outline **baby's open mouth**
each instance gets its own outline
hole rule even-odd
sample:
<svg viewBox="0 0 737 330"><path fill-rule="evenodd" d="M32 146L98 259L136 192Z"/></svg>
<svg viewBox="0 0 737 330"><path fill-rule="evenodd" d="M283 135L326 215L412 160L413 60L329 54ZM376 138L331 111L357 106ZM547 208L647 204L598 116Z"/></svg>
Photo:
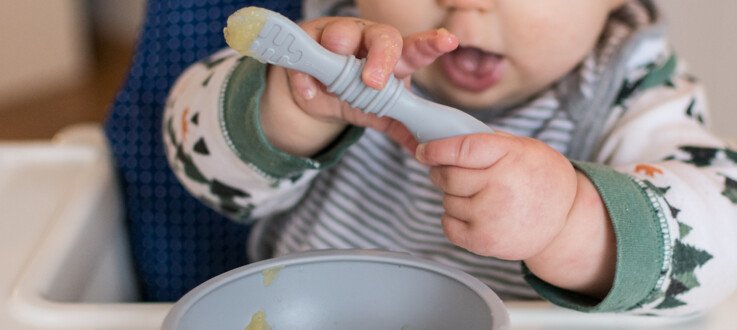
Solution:
<svg viewBox="0 0 737 330"><path fill-rule="evenodd" d="M504 65L504 57L498 54L493 53L474 47L466 47L462 46L452 52L444 55L440 59L440 64L443 71L452 84L460 88L473 92L480 92L492 87L500 80Z"/></svg>

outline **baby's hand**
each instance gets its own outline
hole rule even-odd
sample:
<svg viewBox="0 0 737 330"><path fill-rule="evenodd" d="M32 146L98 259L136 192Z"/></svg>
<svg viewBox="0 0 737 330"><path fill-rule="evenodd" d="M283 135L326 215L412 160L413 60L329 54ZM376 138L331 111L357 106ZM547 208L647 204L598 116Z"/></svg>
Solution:
<svg viewBox="0 0 737 330"><path fill-rule="evenodd" d="M565 157L542 142L528 138L517 137L503 133L469 135L434 141L417 147L416 158L431 167L430 178L445 194L444 201L445 213L442 219L444 231L450 241L477 254L511 260L522 260L535 275L553 285L595 297L604 297L613 283L616 255L616 242L613 229L604 204L596 188L586 176L576 171Z"/></svg>
<svg viewBox="0 0 737 330"><path fill-rule="evenodd" d="M367 58L361 77L365 84L373 88L380 89L384 87L392 74L408 83L410 75L419 69L431 63L440 56L458 47L458 39L443 29L423 32L404 38L396 28L356 18L334 17L326 17L307 22L301 25L305 31L327 49L342 55L354 55L359 58ZM284 139L280 135L287 131L309 131L304 134L296 133L294 137L276 145L284 149L293 148L292 153L308 155L313 151L320 149L320 145L310 145L308 149L299 150L300 141L322 140L329 143L334 137L327 133L318 138L299 135L316 134L311 132L331 132L336 135L347 124L372 128L384 132L396 141L413 151L416 144L415 140L406 128L398 122L389 118L378 118L372 114L366 114L350 106L325 90L324 86L315 79L301 72L271 66L269 75L270 83L280 87L282 79L292 95L290 102L308 116L300 119L298 115L289 114L283 109L291 107L279 99L280 91L273 93L275 87L267 87L266 98L267 107L262 109L262 125L269 139ZM285 125L295 122L300 123L291 130L284 130ZM280 132L272 131L269 126L273 127ZM292 116L288 121L284 116Z"/></svg>
<svg viewBox="0 0 737 330"><path fill-rule="evenodd" d="M416 156L419 161L431 167L430 176L434 184L445 193L443 204L445 211L442 221L445 234L451 242L476 254L510 260L524 260L539 254L552 242L565 226L576 197L577 185L576 171L565 157L542 142L529 138L517 137L503 133L470 135L440 140L421 145L417 149Z"/></svg>

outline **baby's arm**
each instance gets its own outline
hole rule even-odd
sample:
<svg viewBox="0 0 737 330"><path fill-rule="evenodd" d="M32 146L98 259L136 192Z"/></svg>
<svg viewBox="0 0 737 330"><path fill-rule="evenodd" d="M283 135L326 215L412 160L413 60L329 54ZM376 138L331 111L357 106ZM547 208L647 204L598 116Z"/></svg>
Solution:
<svg viewBox="0 0 737 330"><path fill-rule="evenodd" d="M249 58L239 56L233 50L225 50L191 66L178 80L170 94L164 116L164 136L169 162L180 180L189 191L206 203L235 219L250 220L292 207L304 192L318 171L335 163L346 148L361 136L362 129L349 125L366 126L382 131L408 148L413 148L416 143L408 131L394 120L369 116L348 107L333 96L326 93L312 78L276 67L270 68ZM306 23L305 28L328 48L341 53L368 56L364 78L368 85L379 87L387 80L392 69L398 78L407 77L415 70L431 62L437 57L457 47L457 39L445 31L427 31L403 39L394 28L350 18L326 18ZM371 80L365 73L376 74L377 68L382 70L381 79ZM304 95L305 88L312 90L310 98Z"/></svg>
<svg viewBox="0 0 737 330"><path fill-rule="evenodd" d="M620 306L635 312L665 315L682 315L703 311L717 304L733 293L737 284L737 154L704 127L706 108L701 88L685 76L673 70L660 85L642 92L625 104L627 110L610 132L597 157L597 162L605 163L622 175L620 183L628 178L636 184L631 194L638 193L644 207L638 207L612 188L617 181L603 178L610 169L598 165L582 164L598 186L607 204L618 208L619 216L610 211L618 238L618 262L615 285L608 303L622 297L629 297L630 305ZM667 62L664 67L656 68L650 77L657 78L669 66ZM638 282L638 287L627 284ZM670 64L675 63L675 58L671 58Z"/></svg>
<svg viewBox="0 0 737 330"><path fill-rule="evenodd" d="M326 151L325 156L314 160L297 158L281 152L270 146L260 131L257 113L259 101L265 85L265 65L241 56L231 50L223 50L189 67L179 78L170 92L163 118L163 136L170 165L180 181L191 194L215 209L238 221L247 221L291 207L301 196L319 169L330 164L340 151L340 147Z"/></svg>
<svg viewBox="0 0 737 330"><path fill-rule="evenodd" d="M557 304L577 310L603 312L622 311L666 315L684 315L705 310L731 294L737 286L737 176L737 152L728 149L702 126L704 108L700 88L684 76L662 72L674 66L667 63L645 79L636 95L624 101L627 110L609 130L595 163L569 162L538 141L501 134L465 136L432 142L418 148L417 159L432 166L431 175L434 183L445 192L443 226L451 241L478 254L525 261L531 271L527 279L542 295Z"/></svg>

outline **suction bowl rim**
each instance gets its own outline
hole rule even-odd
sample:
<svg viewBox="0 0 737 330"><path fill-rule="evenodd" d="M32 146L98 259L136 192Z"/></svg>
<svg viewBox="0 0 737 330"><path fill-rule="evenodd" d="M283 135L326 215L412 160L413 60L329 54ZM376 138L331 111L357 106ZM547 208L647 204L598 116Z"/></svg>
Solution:
<svg viewBox="0 0 737 330"><path fill-rule="evenodd" d="M218 287L245 277L261 273L266 270L282 267L307 264L339 261L362 262L373 262L410 267L432 272L445 276L464 285L476 294L484 301L489 312L492 316L492 329L504 330L510 327L509 315L501 299L486 285L476 278L466 273L434 261L419 258L406 253L380 250L362 249L339 250L330 249L294 253L245 265L216 276L194 288L177 301L167 315L163 322L162 329L179 329L179 322L189 309L193 306L202 298Z"/></svg>

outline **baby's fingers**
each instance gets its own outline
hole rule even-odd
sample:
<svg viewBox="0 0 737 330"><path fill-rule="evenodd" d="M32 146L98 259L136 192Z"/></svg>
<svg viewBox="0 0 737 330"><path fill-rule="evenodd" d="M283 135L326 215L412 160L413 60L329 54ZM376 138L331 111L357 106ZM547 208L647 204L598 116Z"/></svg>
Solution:
<svg viewBox="0 0 737 330"><path fill-rule="evenodd" d="M367 24L359 20L349 19L344 19L323 18L301 24L305 32L321 44L325 48L333 52L344 55L356 54L361 49L363 30ZM322 85L315 79L307 74L291 70L287 70L291 87L298 103L302 102L311 101L317 97L325 95L322 89ZM305 104L299 104L304 108Z"/></svg>
<svg viewBox="0 0 737 330"><path fill-rule="evenodd" d="M470 242L471 243L470 235L471 231L470 229L471 225L467 222L456 218L444 212L441 221L444 233L450 242L464 249L471 250Z"/></svg>
<svg viewBox="0 0 737 330"><path fill-rule="evenodd" d="M447 194L460 197L469 197L473 196L485 188L488 180L485 171L452 166L435 166L430 169L429 175L432 183L442 191Z"/></svg>
<svg viewBox="0 0 737 330"><path fill-rule="evenodd" d="M401 56L403 40L399 31L391 26L380 24L370 25L365 31L364 36L364 43L367 50L366 63L362 75L363 82L370 87L377 89L382 89L387 82Z"/></svg>
<svg viewBox="0 0 737 330"><path fill-rule="evenodd" d="M294 96L296 96L300 99L307 101L314 99L317 95L320 89L319 84L315 79L308 75L304 73L291 70L287 70L287 71Z"/></svg>
<svg viewBox="0 0 737 330"><path fill-rule="evenodd" d="M433 141L419 145L415 154L416 159L422 163L429 166L454 166L469 169L483 169L491 167L508 154L515 151L520 152L522 147L515 137L500 133L492 134L476 134L452 137Z"/></svg>
<svg viewBox="0 0 737 330"><path fill-rule="evenodd" d="M430 64L439 57L458 48L459 41L457 37L446 30L442 28L441 29L423 32L412 35L405 39L401 58L398 63L394 72L397 77L401 79L410 75L421 68Z"/></svg>
<svg viewBox="0 0 737 330"><path fill-rule="evenodd" d="M348 55L357 54L362 45L363 35L363 31L365 27L369 23L358 20L348 19L336 19L325 24L318 39L321 44L327 49L335 53L343 55Z"/></svg>

